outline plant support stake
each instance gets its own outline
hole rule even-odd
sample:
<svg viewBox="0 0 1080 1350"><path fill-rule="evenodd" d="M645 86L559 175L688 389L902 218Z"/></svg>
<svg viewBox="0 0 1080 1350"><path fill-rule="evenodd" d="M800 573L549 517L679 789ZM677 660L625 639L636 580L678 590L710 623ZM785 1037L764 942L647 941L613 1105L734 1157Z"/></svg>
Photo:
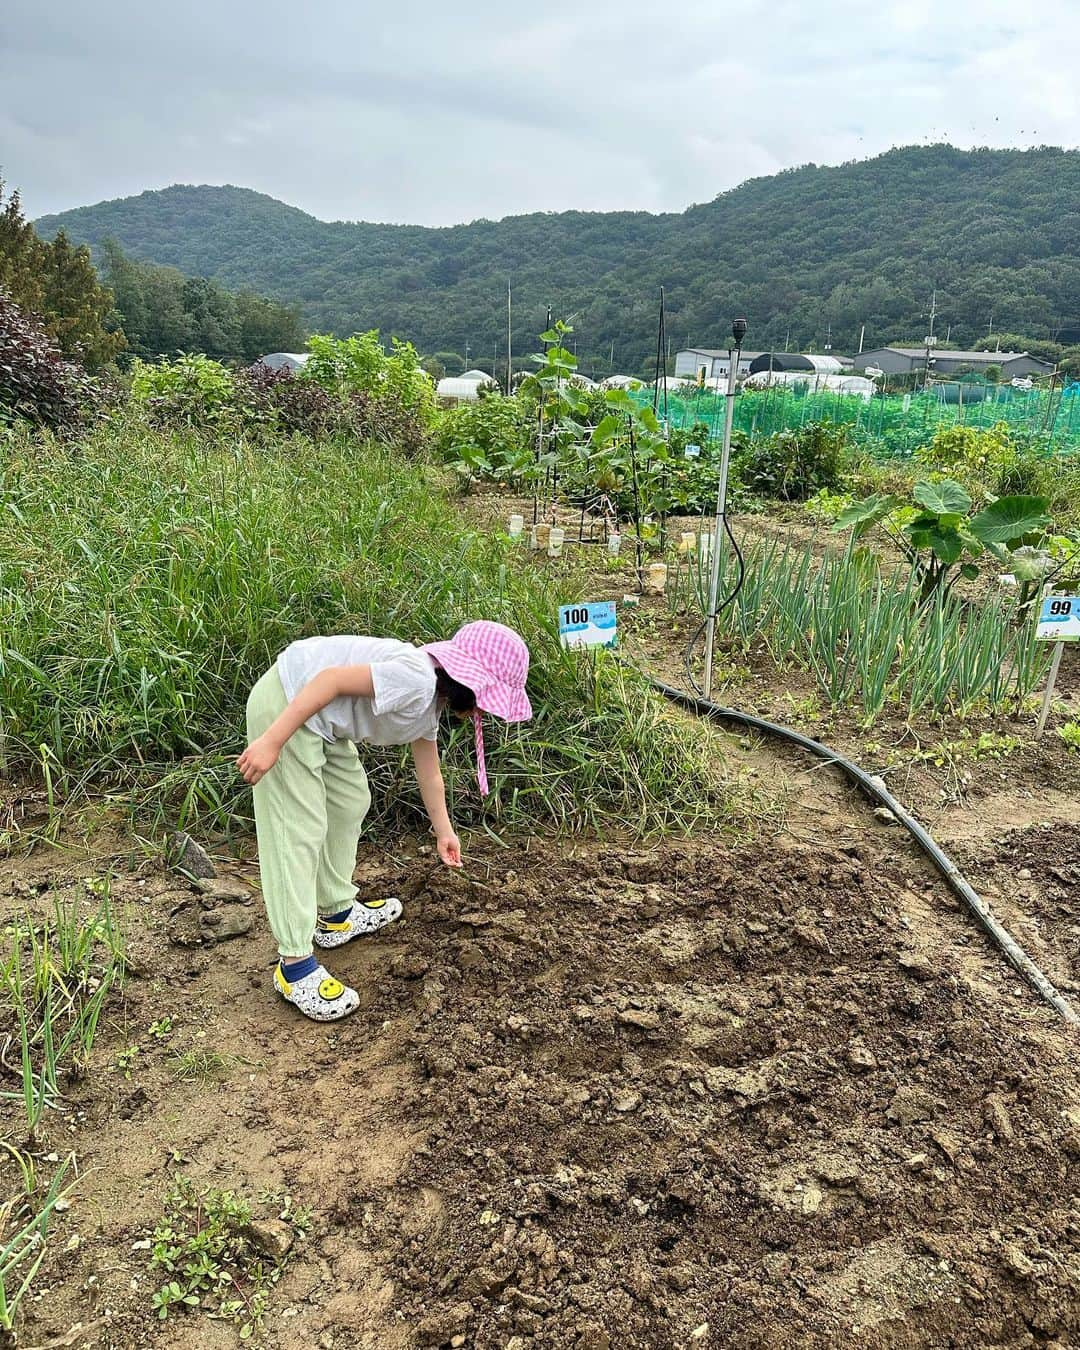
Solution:
<svg viewBox="0 0 1080 1350"><path fill-rule="evenodd" d="M727 484L730 456L735 391L742 341L747 328L746 321L740 318L733 322L734 347L729 350L729 365L721 462L712 548L711 571L705 643L703 692L706 699L711 698L713 656L717 605L721 562L721 535L725 527Z"/></svg>

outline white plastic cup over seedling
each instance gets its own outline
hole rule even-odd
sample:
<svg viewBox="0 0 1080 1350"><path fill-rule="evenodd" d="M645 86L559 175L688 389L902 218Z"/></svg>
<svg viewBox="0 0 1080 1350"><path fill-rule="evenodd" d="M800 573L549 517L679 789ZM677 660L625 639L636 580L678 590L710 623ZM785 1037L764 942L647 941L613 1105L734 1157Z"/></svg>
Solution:
<svg viewBox="0 0 1080 1350"><path fill-rule="evenodd" d="M514 539L520 538L523 532L524 524L524 517L520 514L511 514L509 518L508 532L510 537Z"/></svg>
<svg viewBox="0 0 1080 1350"><path fill-rule="evenodd" d="M622 598L623 605L635 607L639 605L639 596L634 593L625 593Z"/></svg>
<svg viewBox="0 0 1080 1350"><path fill-rule="evenodd" d="M645 570L644 586L647 593L663 595L666 589L667 571L667 564L663 562L655 562L649 564Z"/></svg>
<svg viewBox="0 0 1080 1350"><path fill-rule="evenodd" d="M621 534L614 532L608 535L607 546L608 555L615 556L619 554L621 546Z"/></svg>
<svg viewBox="0 0 1080 1350"><path fill-rule="evenodd" d="M547 551L549 557L557 558L562 555L563 546L565 535L564 529L560 527L551 527L549 533Z"/></svg>
<svg viewBox="0 0 1080 1350"><path fill-rule="evenodd" d="M533 525L530 530L529 545L532 550L539 551L547 548L551 526L542 522Z"/></svg>
<svg viewBox="0 0 1080 1350"><path fill-rule="evenodd" d="M678 551L680 555L689 556L694 552L697 544L697 537L695 532L691 531L683 531L680 536L680 542L678 546Z"/></svg>

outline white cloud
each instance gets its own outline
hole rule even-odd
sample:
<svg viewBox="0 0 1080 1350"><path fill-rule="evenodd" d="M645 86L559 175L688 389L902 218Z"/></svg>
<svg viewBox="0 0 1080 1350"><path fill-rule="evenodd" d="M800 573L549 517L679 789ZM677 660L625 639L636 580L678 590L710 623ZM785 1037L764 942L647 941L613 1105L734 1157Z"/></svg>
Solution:
<svg viewBox="0 0 1080 1350"><path fill-rule="evenodd" d="M71 0L7 0L0 22L0 169L34 215L174 182L231 182L258 188L322 216L438 224L535 210L628 208L676 211L754 176L809 161L829 163L872 155L893 145L947 139L959 145L1075 144L1080 117L1080 29L1073 0L1048 0L1036 10L1021 10L1010 0L886 0L860 7L787 0L760 7L723 0L686 0L666 8L639 0L553 0L525 13L487 0L460 7L406 0L391 6L347 0L265 0L258 6L196 0L168 10L133 0L104 0L90 8Z"/></svg>

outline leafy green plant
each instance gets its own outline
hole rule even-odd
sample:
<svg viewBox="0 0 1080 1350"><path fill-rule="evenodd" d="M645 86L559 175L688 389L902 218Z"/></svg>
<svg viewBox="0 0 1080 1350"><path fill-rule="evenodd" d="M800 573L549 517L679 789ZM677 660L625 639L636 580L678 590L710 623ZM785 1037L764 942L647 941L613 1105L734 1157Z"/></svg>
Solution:
<svg viewBox="0 0 1080 1350"><path fill-rule="evenodd" d="M251 1203L231 1191L218 1188L199 1188L190 1180L179 1175L165 1198L163 1217L150 1233L149 1268L167 1276L151 1300L158 1319L165 1320L175 1313L198 1308L210 1316L234 1320L244 1341L261 1329L269 1294L286 1267L291 1239L283 1254L269 1255L259 1243ZM310 1224L310 1214L290 1210L288 1205L278 1221L289 1223L295 1235L302 1235Z"/></svg>
<svg viewBox="0 0 1080 1350"><path fill-rule="evenodd" d="M1015 445L1006 422L997 422L991 428L959 424L936 429L929 442L915 450L915 459L930 469L945 471L957 471L989 483L999 467L1007 461L1014 451Z"/></svg>
<svg viewBox="0 0 1080 1350"><path fill-rule="evenodd" d="M1070 751L1080 751L1080 722L1069 721L1057 729L1058 734Z"/></svg>
<svg viewBox="0 0 1080 1350"><path fill-rule="evenodd" d="M237 392L231 372L219 362L200 354L181 354L176 360L152 365L137 359L131 367L131 399L136 406L144 409L152 424L160 426L186 426L200 429L226 423L235 423L239 415Z"/></svg>
<svg viewBox="0 0 1080 1350"><path fill-rule="evenodd" d="M828 487L822 487L805 501L803 508L814 522L833 524L852 504L851 493L831 491Z"/></svg>
<svg viewBox="0 0 1080 1350"><path fill-rule="evenodd" d="M136 1063L140 1054L140 1048L137 1043L132 1043L116 1053L114 1060L114 1067L126 1080L130 1080Z"/></svg>
<svg viewBox="0 0 1080 1350"><path fill-rule="evenodd" d="M910 564L924 599L951 583L954 566L965 579L973 579L979 574L975 560L988 551L997 561L1014 572L1023 585L1023 602L1029 598L1031 588L1048 570L1049 556L1036 547L1050 522L1045 499L1019 496L998 499L973 516L971 499L964 487L954 480L918 481L912 490L913 506L901 505L894 496L875 494L845 509L836 520L834 531L850 530L853 544L876 526L880 526Z"/></svg>
<svg viewBox="0 0 1080 1350"><path fill-rule="evenodd" d="M442 415L434 437L435 452L464 479L480 478L517 485L531 477L535 456L534 444L535 420L531 404L524 398L494 395L448 409Z"/></svg>
<svg viewBox="0 0 1080 1350"><path fill-rule="evenodd" d="M752 439L739 459L740 477L745 488L762 496L787 501L804 501L819 489L839 486L847 458L849 433L844 425L827 422L811 422L797 430L785 430L768 437Z"/></svg>
<svg viewBox="0 0 1080 1350"><path fill-rule="evenodd" d="M383 348L377 328L345 339L319 334L307 339L308 358L300 378L312 381L344 401L357 397L370 400L381 413L391 419L397 443L404 449L419 449L427 430L433 426L437 412L433 381L421 365L418 354L412 344L392 337L390 353ZM415 428L411 432L409 418Z"/></svg>

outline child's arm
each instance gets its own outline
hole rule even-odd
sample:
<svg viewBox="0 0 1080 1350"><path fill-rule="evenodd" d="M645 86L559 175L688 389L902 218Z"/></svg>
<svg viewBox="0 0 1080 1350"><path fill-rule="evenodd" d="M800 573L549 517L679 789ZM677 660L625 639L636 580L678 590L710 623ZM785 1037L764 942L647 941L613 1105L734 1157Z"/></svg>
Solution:
<svg viewBox="0 0 1080 1350"><path fill-rule="evenodd" d="M441 860L449 866L458 867L462 866L460 842L451 824L446 804L444 786L436 741L421 738L412 742L411 747L417 779L423 801L437 839L437 848Z"/></svg>
<svg viewBox="0 0 1080 1350"><path fill-rule="evenodd" d="M326 668L310 680L264 733L253 741L237 759L237 765L246 782L253 785L273 767L285 743L307 720L339 696L373 698L374 692L369 664Z"/></svg>

